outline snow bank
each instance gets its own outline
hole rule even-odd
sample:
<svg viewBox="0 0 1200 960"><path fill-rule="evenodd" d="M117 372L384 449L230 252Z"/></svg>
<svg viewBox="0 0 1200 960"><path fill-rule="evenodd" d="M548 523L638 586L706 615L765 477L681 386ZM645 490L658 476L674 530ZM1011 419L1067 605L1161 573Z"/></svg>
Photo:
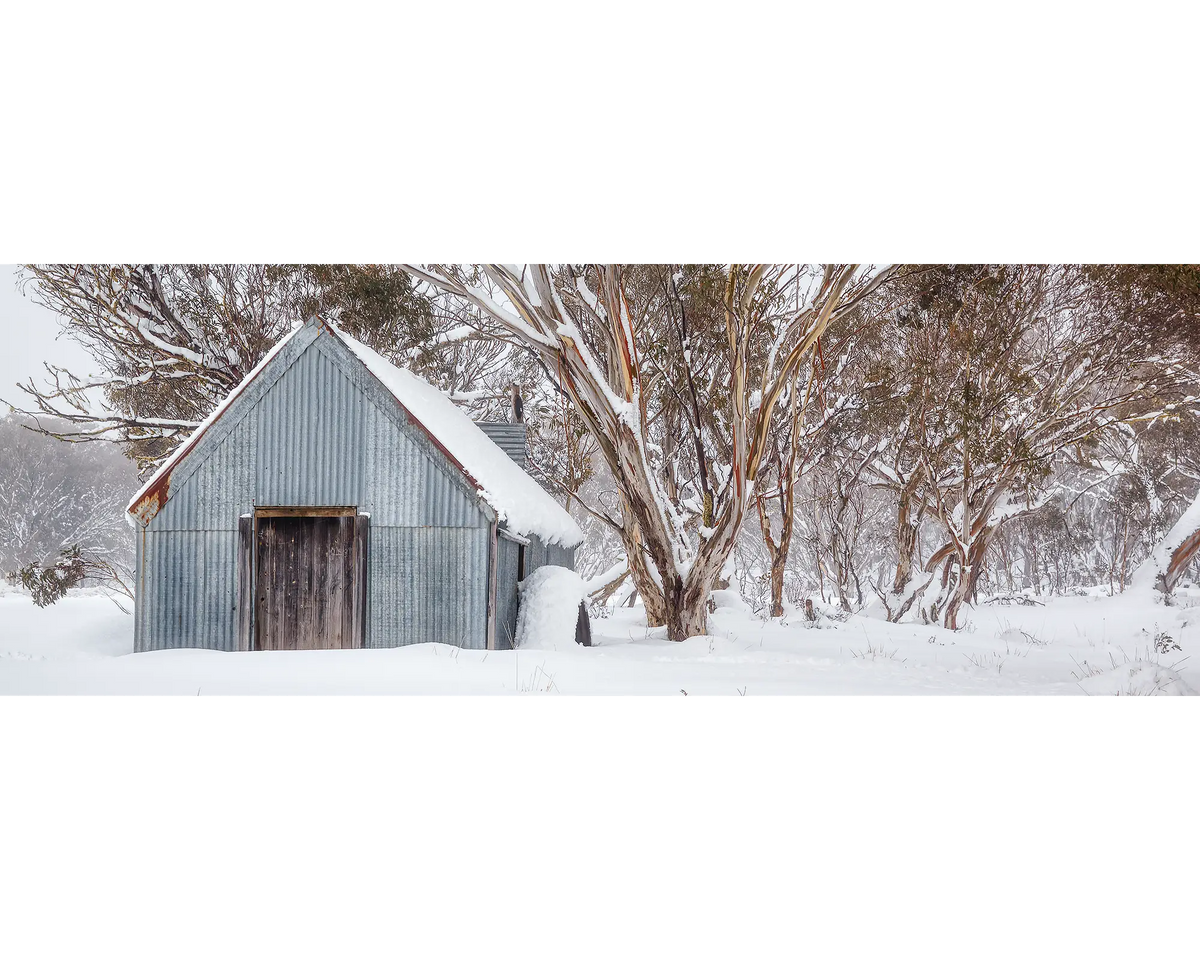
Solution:
<svg viewBox="0 0 1200 960"><path fill-rule="evenodd" d="M132 605L122 599L123 607L97 589L74 590L49 608L37 608L27 594L15 590L0 596L0 667L11 661L58 661L78 659L90 662L98 658L119 657L133 652L133 618L127 610Z"/></svg>
<svg viewBox="0 0 1200 960"><path fill-rule="evenodd" d="M103 596L71 595L49 608L37 609L26 595L0 596L0 694L169 694L190 696L220 694L506 694L540 692L571 694L727 695L800 694L829 695L1033 694L1180 694L1200 689L1200 607L1172 611L1171 632L1182 648L1160 658L1144 651L1148 639L1139 629L1164 614L1162 608L1121 596L1099 601L1082 598L1049 598L1046 608L980 606L972 621L978 629L951 632L937 626L890 624L855 616L844 622L822 620L818 631L800 616L767 621L725 606L712 616L712 635L669 644L663 628L647 628L644 609L619 608L591 622L595 651L572 644L576 598L544 582L563 575L548 569L530 578L525 590L561 596L562 623L553 629L540 622L541 649L511 651L459 649L434 641L390 649L287 651L235 653L182 649L133 654L133 620ZM1011 643L1014 628L1036 636L1040 642ZM544 606L531 599L529 611Z"/></svg>
<svg viewBox="0 0 1200 960"><path fill-rule="evenodd" d="M408 371L397 367L370 348L329 324L330 329L342 340L384 386L462 467L479 489L481 498L493 508L511 531L523 536L536 535L547 543L575 546L584 540L581 529L559 504L527 473L496 445L471 419L437 388Z"/></svg>
<svg viewBox="0 0 1200 960"><path fill-rule="evenodd" d="M575 572L561 567L549 565L539 568L518 585L521 596L516 635L516 645L519 649L568 650L576 647L575 636L580 604L587 596L587 585Z"/></svg>
<svg viewBox="0 0 1200 960"><path fill-rule="evenodd" d="M1079 685L1090 695L1194 695L1194 691L1188 687L1176 671L1148 660L1134 660L1115 669L1084 678Z"/></svg>

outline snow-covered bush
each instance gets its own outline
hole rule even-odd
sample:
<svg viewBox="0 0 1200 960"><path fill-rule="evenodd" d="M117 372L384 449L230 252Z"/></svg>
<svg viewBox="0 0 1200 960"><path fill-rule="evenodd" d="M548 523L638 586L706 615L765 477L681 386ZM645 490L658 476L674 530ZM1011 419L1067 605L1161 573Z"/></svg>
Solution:
<svg viewBox="0 0 1200 960"><path fill-rule="evenodd" d="M517 586L521 595L516 634L516 648L523 649L561 650L574 648L580 607L587 595L587 587L582 578L573 571L562 567L547 565L536 570Z"/></svg>

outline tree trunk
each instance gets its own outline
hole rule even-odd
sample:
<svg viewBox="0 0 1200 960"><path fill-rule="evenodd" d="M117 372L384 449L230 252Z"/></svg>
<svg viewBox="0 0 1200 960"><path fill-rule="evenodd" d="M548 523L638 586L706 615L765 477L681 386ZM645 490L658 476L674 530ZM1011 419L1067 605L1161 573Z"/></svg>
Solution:
<svg viewBox="0 0 1200 960"><path fill-rule="evenodd" d="M679 642L694 636L707 634L708 596L710 591L708 585L699 583L690 577L687 585L679 580L671 592L677 597L673 602L669 601L667 625L668 631L668 640Z"/></svg>
<svg viewBox="0 0 1200 960"><path fill-rule="evenodd" d="M708 601L710 592L723 564L723 557L719 563L712 557L699 559L685 580L673 570L661 571L663 582L664 622L667 628L667 639L676 642L707 633Z"/></svg>
<svg viewBox="0 0 1200 960"><path fill-rule="evenodd" d="M834 566L839 605L846 612L852 612L853 607L848 598L851 585L851 580L854 575L851 550L844 534L842 526L842 515L840 511L835 517L836 528L831 538L831 556Z"/></svg>
<svg viewBox="0 0 1200 960"><path fill-rule="evenodd" d="M1010 556L1006 546L1006 542L1003 538L999 543L999 547L1002 567L1007 583L1009 593L1012 594L1016 592L1012 572Z"/></svg>
<svg viewBox="0 0 1200 960"><path fill-rule="evenodd" d="M945 627L952 630L958 630L958 618L961 608L974 594L984 568L983 561L988 545L988 538L980 534L968 548L968 561L965 566L960 563L959 577L945 607L942 620Z"/></svg>
<svg viewBox="0 0 1200 960"><path fill-rule="evenodd" d="M910 609L922 599L926 591L936 576L936 573L930 575L921 583L915 584L910 580L909 584L905 589L905 593L898 595L888 595L885 599L885 608L887 612L887 618L889 622L898 623L906 616Z"/></svg>
<svg viewBox="0 0 1200 960"><path fill-rule="evenodd" d="M835 568L837 576L837 589L839 606L847 613L852 612L852 606L848 598L849 582L849 568L843 561L835 557Z"/></svg>
<svg viewBox="0 0 1200 960"><path fill-rule="evenodd" d="M1168 597L1189 565L1200 553L1200 494L1195 500L1161 541L1155 546L1150 555L1133 573L1129 581L1134 584L1149 584Z"/></svg>
<svg viewBox="0 0 1200 960"><path fill-rule="evenodd" d="M629 562L629 570L637 591L641 596L645 607L648 627L662 626L668 622L668 609L663 590L653 576L644 553L644 547L635 529L634 536L627 538L623 536Z"/></svg>
<svg viewBox="0 0 1200 960"><path fill-rule="evenodd" d="M927 586L916 589L910 588L917 549L920 513L915 523L912 514L912 499L919 486L924 473L918 469L901 488L896 517L896 540L898 560L890 594L884 601L889 621L898 622L905 615Z"/></svg>
<svg viewBox="0 0 1200 960"><path fill-rule="evenodd" d="M771 560L770 578L771 592L771 605L770 614L772 618L782 617L784 613L783 604L784 574L787 558L787 553L781 550L773 553Z"/></svg>
<svg viewBox="0 0 1200 960"><path fill-rule="evenodd" d="M771 606L770 617L775 618L783 616L783 580L790 549L794 527L795 507L795 473L797 426L795 397L793 393L792 403L791 454L785 468L783 460L777 450L775 461L776 489L781 515L781 528L778 541L773 534L766 499L765 486L756 486L754 497L764 544L770 557Z"/></svg>
<svg viewBox="0 0 1200 960"><path fill-rule="evenodd" d="M1126 583L1128 564L1128 518L1126 518L1124 525L1120 582L1120 592L1124 594Z"/></svg>
<svg viewBox="0 0 1200 960"><path fill-rule="evenodd" d="M892 593L899 595L903 593L911 580L916 546L916 527L909 522L906 508L901 511L897 529L897 543L899 558L893 584Z"/></svg>
<svg viewBox="0 0 1200 960"><path fill-rule="evenodd" d="M911 580L917 541L918 526L912 521L912 498L924 473L920 471L915 471L907 483L901 488L898 505L896 534L897 540L898 562L892 592L897 595L903 594Z"/></svg>

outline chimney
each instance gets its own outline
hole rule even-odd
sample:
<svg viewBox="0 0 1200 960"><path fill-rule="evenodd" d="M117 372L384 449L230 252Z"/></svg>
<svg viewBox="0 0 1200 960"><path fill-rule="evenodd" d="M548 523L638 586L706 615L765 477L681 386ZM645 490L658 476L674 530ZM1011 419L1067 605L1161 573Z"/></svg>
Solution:
<svg viewBox="0 0 1200 960"><path fill-rule="evenodd" d="M521 394L519 385L514 382L511 387L511 422L514 424L524 424L523 400Z"/></svg>
<svg viewBox="0 0 1200 960"><path fill-rule="evenodd" d="M526 461L526 425L522 423L487 422L479 421L476 425L513 460L524 469Z"/></svg>

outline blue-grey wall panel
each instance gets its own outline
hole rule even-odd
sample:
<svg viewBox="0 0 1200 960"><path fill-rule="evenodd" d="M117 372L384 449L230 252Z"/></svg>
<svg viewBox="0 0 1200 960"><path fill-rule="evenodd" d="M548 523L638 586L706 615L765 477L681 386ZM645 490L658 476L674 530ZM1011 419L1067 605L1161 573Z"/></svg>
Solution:
<svg viewBox="0 0 1200 960"><path fill-rule="evenodd" d="M475 649L486 649L486 630L489 530L485 528L372 528L368 560L368 647L386 647L433 641Z"/></svg>
<svg viewBox="0 0 1200 960"><path fill-rule="evenodd" d="M236 534L225 531L147 531L142 551L145 574L138 606L138 628L135 632L135 650L146 650L194 647L218 650L236 650Z"/></svg>
<svg viewBox="0 0 1200 960"><path fill-rule="evenodd" d="M357 386L334 367L318 344L305 351L290 370L268 392L256 409L259 451L255 496L259 504L357 504L362 500L364 460L362 436L367 400Z"/></svg>

